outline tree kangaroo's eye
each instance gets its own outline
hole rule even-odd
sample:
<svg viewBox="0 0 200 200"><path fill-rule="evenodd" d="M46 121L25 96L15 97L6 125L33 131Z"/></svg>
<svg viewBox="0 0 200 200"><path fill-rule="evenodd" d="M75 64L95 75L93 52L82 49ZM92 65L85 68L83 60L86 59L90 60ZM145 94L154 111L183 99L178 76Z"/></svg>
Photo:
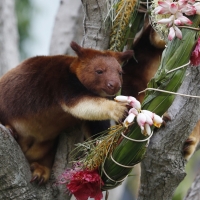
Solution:
<svg viewBox="0 0 200 200"><path fill-rule="evenodd" d="M103 70L96 70L96 73L99 74L103 74Z"/></svg>
<svg viewBox="0 0 200 200"><path fill-rule="evenodd" d="M121 71L119 71L119 75L122 76L123 72Z"/></svg>

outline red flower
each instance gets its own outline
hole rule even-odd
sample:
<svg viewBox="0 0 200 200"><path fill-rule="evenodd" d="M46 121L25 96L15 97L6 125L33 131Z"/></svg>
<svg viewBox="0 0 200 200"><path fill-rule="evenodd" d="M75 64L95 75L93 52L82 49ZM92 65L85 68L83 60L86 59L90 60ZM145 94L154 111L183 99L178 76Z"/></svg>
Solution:
<svg viewBox="0 0 200 200"><path fill-rule="evenodd" d="M73 175L70 182L67 185L68 190L78 199L76 200L86 200L90 197L95 199L96 200L101 200L103 196L101 189L101 187L103 184L103 182L100 176L99 175L97 170L90 171L88 170L82 170L84 171L79 171L74 174Z"/></svg>
<svg viewBox="0 0 200 200"><path fill-rule="evenodd" d="M194 50L191 55L190 59L191 63L193 66L197 66L200 65L200 37L199 37L197 42L196 45L196 46Z"/></svg>
<svg viewBox="0 0 200 200"><path fill-rule="evenodd" d="M103 196L101 189L101 186L104 184L97 170L81 170L80 167L77 171L77 169L66 170L66 172L61 176L61 180L58 182L62 184L67 183L66 187L76 198L78 200L86 200L90 197L95 199L96 200L100 200L104 197Z"/></svg>

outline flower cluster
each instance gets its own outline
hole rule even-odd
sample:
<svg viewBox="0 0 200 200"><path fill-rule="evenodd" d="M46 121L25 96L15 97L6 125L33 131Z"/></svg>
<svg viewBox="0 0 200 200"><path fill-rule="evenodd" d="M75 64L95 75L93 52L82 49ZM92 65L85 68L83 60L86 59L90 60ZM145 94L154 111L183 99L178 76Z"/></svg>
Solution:
<svg viewBox="0 0 200 200"><path fill-rule="evenodd" d="M146 136L151 134L151 130L150 126L155 125L153 126L160 127L163 121L161 117L150 111L146 110L141 110L141 106L140 102L133 97L129 96L122 96L120 95L115 98L116 101L125 102L129 104L132 108L129 111L129 113L123 123L125 127L127 127L133 123L134 123L134 119L137 118L136 120L141 129L142 134L143 134Z"/></svg>
<svg viewBox="0 0 200 200"><path fill-rule="evenodd" d="M61 176L59 181L57 182L60 184L66 184L67 190L76 197L77 200L87 200L90 196L90 198L94 198L96 200L100 200L103 198L103 194L102 193L101 188L104 184L97 170L92 170L82 169L82 167L78 163L71 169L67 169Z"/></svg>
<svg viewBox="0 0 200 200"><path fill-rule="evenodd" d="M157 16L157 14L166 15L168 16L168 18L164 18L158 21L157 23L166 25L169 29L168 39L171 41L175 36L179 38L180 39L182 39L182 33L180 29L176 26L187 25L191 25L192 23L192 21L187 18L187 17L182 14L184 14L188 16L198 14L200 14L200 2L197 2L196 4L195 0L179 0L175 2L172 0L165 0L161 1L158 1L158 5L154 10L154 12Z"/></svg>

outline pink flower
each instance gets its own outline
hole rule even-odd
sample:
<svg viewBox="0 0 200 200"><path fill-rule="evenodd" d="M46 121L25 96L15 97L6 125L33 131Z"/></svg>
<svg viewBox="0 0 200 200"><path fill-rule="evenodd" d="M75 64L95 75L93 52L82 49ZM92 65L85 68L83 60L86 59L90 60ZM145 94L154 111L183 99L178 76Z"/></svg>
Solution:
<svg viewBox="0 0 200 200"><path fill-rule="evenodd" d="M181 9L182 13L184 13L189 16L191 15L195 15L196 14L196 10L195 6L188 4Z"/></svg>
<svg viewBox="0 0 200 200"><path fill-rule="evenodd" d="M61 176L59 181L57 182L60 184L66 184L66 186L69 192L73 194L76 198L78 200L86 200L90 197L95 199L96 200L100 200L104 197L103 196L101 189L101 186L104 185L104 184L97 170L86 170L88 169L83 170L80 168L74 167L71 169L67 169Z"/></svg>
<svg viewBox="0 0 200 200"><path fill-rule="evenodd" d="M159 6L155 8L154 12L156 13L154 14L169 14L170 12L169 8L171 3L172 2L165 0L167 1L158 1L158 4Z"/></svg>
<svg viewBox="0 0 200 200"><path fill-rule="evenodd" d="M182 33L180 29L178 27L174 26L175 34L177 38L182 39Z"/></svg>
<svg viewBox="0 0 200 200"><path fill-rule="evenodd" d="M123 123L124 126L127 127L131 124L132 124L136 115L135 115L132 113L130 113L126 118Z"/></svg>
<svg viewBox="0 0 200 200"><path fill-rule="evenodd" d="M165 18L158 21L159 24L168 24L173 23L175 18L174 15L172 15L168 18Z"/></svg>
<svg viewBox="0 0 200 200"><path fill-rule="evenodd" d="M154 10L155 14L169 14L169 9L166 9L160 6L156 7Z"/></svg>
<svg viewBox="0 0 200 200"><path fill-rule="evenodd" d="M142 113L139 113L137 117L137 122L141 129L143 130L144 128L145 122L146 124L146 115Z"/></svg>
<svg viewBox="0 0 200 200"><path fill-rule="evenodd" d="M173 38L175 37L175 31L173 27L172 26L169 30L168 38L170 41L174 39Z"/></svg>
<svg viewBox="0 0 200 200"><path fill-rule="evenodd" d="M200 37L199 37L194 50L191 55L190 59L191 63L193 66L197 66L200 65Z"/></svg>
<svg viewBox="0 0 200 200"><path fill-rule="evenodd" d="M126 96L121 95L117 96L113 99L118 102L122 102L126 103L132 107L137 108L135 109L139 110L141 109L141 105L139 101L135 98L131 96Z"/></svg>
<svg viewBox="0 0 200 200"><path fill-rule="evenodd" d="M188 3L194 4L196 0L188 0ZM180 1L181 0L179 0L179 1Z"/></svg>
<svg viewBox="0 0 200 200"><path fill-rule="evenodd" d="M163 18L156 22L159 24L166 24L166 28L167 26L169 29L168 39L171 40L176 36L177 37L180 39L182 39L182 35L181 30L176 26L185 25L191 25L192 23L193 22L186 17L182 14L188 15L192 15L200 13L200 3L195 3L195 0L180 0L173 2L175 1L169 0L165 0L161 1L158 1L158 6L155 8L153 12L157 15L158 14L169 14L169 17L167 18Z"/></svg>
<svg viewBox="0 0 200 200"><path fill-rule="evenodd" d="M171 5L171 1L170 0L166 0L164 1L158 1L158 5L164 8L169 9L170 5Z"/></svg>
<svg viewBox="0 0 200 200"><path fill-rule="evenodd" d="M180 8L186 6L188 4L188 0L179 0L178 3Z"/></svg>
<svg viewBox="0 0 200 200"><path fill-rule="evenodd" d="M153 121L151 117L147 114L144 113L146 118L146 123L150 125L153 125Z"/></svg>
<svg viewBox="0 0 200 200"><path fill-rule="evenodd" d="M138 110L142 109L141 108L141 105L139 101L135 98L131 96L129 96L128 99L130 101L129 105L134 108Z"/></svg>
<svg viewBox="0 0 200 200"><path fill-rule="evenodd" d="M144 126L144 129L141 131L143 135L148 136L151 134L151 130L150 125L146 123Z"/></svg>
<svg viewBox="0 0 200 200"><path fill-rule="evenodd" d="M120 96L117 96L113 99L118 102L130 103L129 99L128 101L128 96L118 95Z"/></svg>
<svg viewBox="0 0 200 200"><path fill-rule="evenodd" d="M138 115L138 110L134 109L136 108L132 108L129 110L129 114L132 113L135 115Z"/></svg>
<svg viewBox="0 0 200 200"><path fill-rule="evenodd" d="M170 4L169 9L170 13L173 14L174 14L178 11L178 7L177 3L174 2Z"/></svg>
<svg viewBox="0 0 200 200"><path fill-rule="evenodd" d="M196 10L196 14L200 14L200 2L198 2L193 5L194 6Z"/></svg>
<svg viewBox="0 0 200 200"><path fill-rule="evenodd" d="M171 26L169 33L168 38L170 41L173 40L173 39L175 36L179 38L180 39L182 39L182 33L180 29L178 27L174 26L172 28Z"/></svg>
<svg viewBox="0 0 200 200"><path fill-rule="evenodd" d="M187 18L188 17L183 16L183 14L179 12L177 12L176 15L176 19L180 20L183 26L184 24L188 25L191 25L192 23L192 21Z"/></svg>

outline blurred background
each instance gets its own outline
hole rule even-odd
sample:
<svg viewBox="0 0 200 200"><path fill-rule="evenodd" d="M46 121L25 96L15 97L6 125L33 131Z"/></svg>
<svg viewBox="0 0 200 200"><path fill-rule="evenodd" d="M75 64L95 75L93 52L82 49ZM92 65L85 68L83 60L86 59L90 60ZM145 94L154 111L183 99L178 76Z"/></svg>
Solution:
<svg viewBox="0 0 200 200"><path fill-rule="evenodd" d="M16 10L18 21L18 28L20 36L20 41L19 45L20 49L21 60L23 60L28 57L31 57L37 55L48 55L49 51L50 42L55 19L59 4L60 0L50 0L52 1L46 0L16 0Z"/></svg>
<svg viewBox="0 0 200 200"><path fill-rule="evenodd" d="M23 60L29 57L40 55L48 55L49 53L50 42L55 19L57 11L59 6L60 0L24 0L16 0L16 10L18 23L19 39L20 59ZM115 190L110 192L109 199L122 200L132 200L136 199L138 188L139 186L140 168L138 164L134 169L131 175L123 185ZM173 200L182 200L184 197L194 178L197 171L200 167L200 163L199 160L200 156L200 152L197 152L190 161L187 165L186 169L187 175L184 180L177 189L174 196Z"/></svg>

